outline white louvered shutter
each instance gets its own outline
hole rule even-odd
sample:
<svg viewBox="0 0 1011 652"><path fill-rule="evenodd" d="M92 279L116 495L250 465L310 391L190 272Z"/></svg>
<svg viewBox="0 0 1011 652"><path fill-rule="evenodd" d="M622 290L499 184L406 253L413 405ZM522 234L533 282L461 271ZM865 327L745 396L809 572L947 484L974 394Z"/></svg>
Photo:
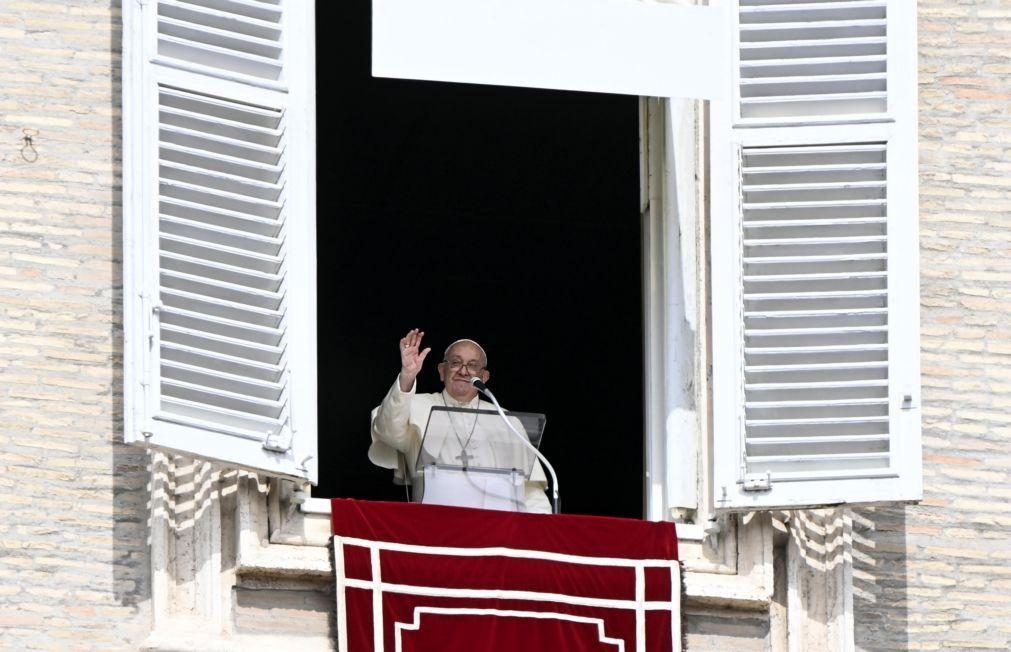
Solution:
<svg viewBox="0 0 1011 652"><path fill-rule="evenodd" d="M921 492L919 394L915 3L897 0L741 0L727 3L738 43L733 103L713 103L711 124L714 459L714 505L729 510L919 499Z"/></svg>
<svg viewBox="0 0 1011 652"><path fill-rule="evenodd" d="M315 308L313 41L312 3L295 0L133 0L124 3L124 244L126 440L287 477L316 481Z"/></svg>

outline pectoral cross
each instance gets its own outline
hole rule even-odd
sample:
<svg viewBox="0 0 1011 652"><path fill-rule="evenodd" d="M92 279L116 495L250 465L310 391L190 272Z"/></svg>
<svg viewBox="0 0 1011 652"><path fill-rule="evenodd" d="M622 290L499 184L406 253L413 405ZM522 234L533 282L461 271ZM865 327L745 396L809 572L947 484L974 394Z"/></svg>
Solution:
<svg viewBox="0 0 1011 652"><path fill-rule="evenodd" d="M463 467L468 467L468 462L475 457L469 454L466 449L463 449L460 454L456 456L456 460L457 459L461 460Z"/></svg>

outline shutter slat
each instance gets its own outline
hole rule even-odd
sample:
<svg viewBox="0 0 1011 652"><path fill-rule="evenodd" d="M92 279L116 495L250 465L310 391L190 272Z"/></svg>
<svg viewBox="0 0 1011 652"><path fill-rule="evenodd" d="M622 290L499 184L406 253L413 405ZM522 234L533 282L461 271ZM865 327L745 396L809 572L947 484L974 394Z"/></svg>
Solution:
<svg viewBox="0 0 1011 652"><path fill-rule="evenodd" d="M789 166L788 160L797 155L806 155L805 160L815 166L817 160L823 164L832 165L842 160L857 164L874 164L883 162L883 156L886 151L885 145L878 143L839 143L827 147L823 145L798 145L749 148L746 154L749 161L772 158L781 161L783 166ZM877 153L877 157L871 155Z"/></svg>
<svg viewBox="0 0 1011 652"><path fill-rule="evenodd" d="M235 138L233 129L219 128L212 131L205 128L205 124L216 125L215 121L207 121L204 125L192 120L182 124L162 123L159 133L162 142L200 149L226 156L232 156L244 161L275 164L280 155L280 144L260 143L257 138Z"/></svg>
<svg viewBox="0 0 1011 652"><path fill-rule="evenodd" d="M235 173L242 172L245 177L267 183L276 183L280 175L282 168L278 163L264 163L236 157L207 150L165 142L162 145L162 160L178 164L186 164L196 168L226 171L232 169Z"/></svg>
<svg viewBox="0 0 1011 652"><path fill-rule="evenodd" d="M756 465L756 472L761 473L767 471L775 472L785 470L795 474L818 472L827 472L836 473L842 469L852 470L871 469L887 469L888 463L888 453L854 453L850 454L828 454L772 456L760 457ZM788 479L781 476L782 480Z"/></svg>
<svg viewBox="0 0 1011 652"><path fill-rule="evenodd" d="M276 219L251 215L215 207L210 207L182 199L163 196L160 200L160 208L162 217L176 217L190 220L213 226L218 226L273 237L278 235L280 231L280 224Z"/></svg>
<svg viewBox="0 0 1011 652"><path fill-rule="evenodd" d="M197 368L211 369L235 375L268 382L277 382L282 376L283 370L276 365L264 363L248 358L242 358L197 348L183 344L179 344L171 342L161 342L163 359L175 361Z"/></svg>
<svg viewBox="0 0 1011 652"><path fill-rule="evenodd" d="M856 253L850 254L803 255L789 256L744 257L744 263L748 265L816 263L836 262L883 261L887 259L887 255L883 253Z"/></svg>
<svg viewBox="0 0 1011 652"><path fill-rule="evenodd" d="M758 68L771 68L780 70L796 68L819 66L838 64L879 63L884 64L887 57L883 55L861 55L817 57L806 57L801 59L787 58L754 59L744 60L739 63L743 73L752 74L751 69Z"/></svg>
<svg viewBox="0 0 1011 652"><path fill-rule="evenodd" d="M285 400L269 400L255 397L248 394L231 392L214 388L207 384L195 384L177 380L166 375L162 381L162 391L164 396L186 400L193 403L202 403L218 408L276 419L280 414Z"/></svg>
<svg viewBox="0 0 1011 652"><path fill-rule="evenodd" d="M789 425L835 425L858 424L887 424L890 419L886 416L860 416L856 417L818 417L787 419L750 419L746 421L746 425L750 427L769 427Z"/></svg>
<svg viewBox="0 0 1011 652"><path fill-rule="evenodd" d="M201 378L206 382L218 384L218 388L227 391L240 393L244 391L253 392L268 400L277 400L281 395L285 387L283 382L256 378L245 375L233 374L216 369L210 369L172 360L163 360L162 365L163 374L168 376L174 374L173 379L182 382L191 382L188 378Z"/></svg>
<svg viewBox="0 0 1011 652"><path fill-rule="evenodd" d="M209 263L215 262L224 265L234 264L236 266L269 273L274 273L284 260L277 255L264 254L235 247L224 244L204 241L199 239L164 232L158 237L167 244L176 245L180 248L172 251L185 254L185 250L199 251L207 256L203 259Z"/></svg>
<svg viewBox="0 0 1011 652"><path fill-rule="evenodd" d="M866 405L888 405L888 400L886 396L884 399L878 398L856 398L824 400L805 400L783 401L749 401L745 403L745 408L756 408L765 409L780 408L803 407L824 407L843 406Z"/></svg>
<svg viewBox="0 0 1011 652"><path fill-rule="evenodd" d="M211 301L206 297L195 293L173 288L161 287L161 293L163 302L168 305L194 310L198 308L204 313L212 316L266 326L276 327L282 322L284 313L282 310L265 308L218 299Z"/></svg>
<svg viewBox="0 0 1011 652"><path fill-rule="evenodd" d="M791 245L821 245L844 244L883 243L887 241L887 236L866 236L832 237L790 238L745 239L743 243L745 247L757 247Z"/></svg>
<svg viewBox="0 0 1011 652"><path fill-rule="evenodd" d="M759 90L765 86L791 84L825 84L829 89L838 88L837 82L884 82L887 76L885 72L871 72L867 73L835 74L816 74L794 75L779 77L741 78L741 87ZM810 88L805 88L808 94L812 94Z"/></svg>
<svg viewBox="0 0 1011 652"><path fill-rule="evenodd" d="M745 365L745 372L751 372L796 371L810 371L827 372L843 370L866 369L886 369L888 365L886 360L881 360L877 361L856 362L834 363L806 363L779 365Z"/></svg>
<svg viewBox="0 0 1011 652"><path fill-rule="evenodd" d="M852 46L871 45L884 47L886 43L886 36L868 36L866 37L828 38L820 39L792 39L761 41L747 41L739 43L742 51L758 51L772 49L784 49L814 47L828 48L832 46Z"/></svg>
<svg viewBox="0 0 1011 652"><path fill-rule="evenodd" d="M742 16L750 14L763 14L785 12L808 12L813 11L836 12L840 10L877 9L883 10L886 5L886 0L849 0L833 2L808 2L786 3L773 1L766 4L749 5L747 0L741 0L740 5L740 11Z"/></svg>
<svg viewBox="0 0 1011 652"><path fill-rule="evenodd" d="M202 313L175 307L164 306L161 310L160 320L164 323L187 328L192 330L229 336L233 338L273 346L280 345L281 335L278 329L212 316Z"/></svg>
<svg viewBox="0 0 1011 652"><path fill-rule="evenodd" d="M846 280L884 278L887 276L887 272L881 271L874 271L872 272L853 272L819 273L775 274L751 275L745 275L742 279L746 282L803 282L823 280Z"/></svg>
<svg viewBox="0 0 1011 652"><path fill-rule="evenodd" d="M184 289L198 295L239 304L269 309L279 309L284 297L283 292L234 284L189 273L163 269L160 276L161 286L170 289Z"/></svg>
<svg viewBox="0 0 1011 652"><path fill-rule="evenodd" d="M270 111L242 111L243 119L233 119L227 111L217 114L208 114L206 105L200 106L200 110L188 108L189 104L183 101L194 99L189 95L175 93L166 93L162 95L167 99L173 95L181 100L178 105L164 104L159 111L162 124L167 126L198 125L205 127L207 131L199 131L199 135L216 135L242 142L251 142L267 147L276 146L282 134L282 128L271 118L276 118L276 114L272 115ZM249 120L250 113L264 117L269 121L264 124L258 124Z"/></svg>
<svg viewBox="0 0 1011 652"><path fill-rule="evenodd" d="M768 192L775 191L779 192L801 190L826 191L845 189L872 189L877 190L884 189L886 184L884 180L878 181L840 181L832 183L823 182L790 183L768 184L743 184L744 193L755 192ZM841 201L840 205L850 205Z"/></svg>
<svg viewBox="0 0 1011 652"><path fill-rule="evenodd" d="M202 42L206 44L219 44L225 49L241 51L261 57L272 64L280 54L280 46L276 39L263 38L248 34L238 36L233 32L208 26L189 20L172 18L163 16L159 20L162 35L177 38L181 43L190 40Z"/></svg>
<svg viewBox="0 0 1011 652"><path fill-rule="evenodd" d="M247 200L265 200L269 202L276 201L281 193L281 185L275 182L265 182L237 173L240 171L234 167L223 170L180 163L165 158L158 160L163 182L185 182L200 187L203 191L223 196L236 196Z"/></svg>
<svg viewBox="0 0 1011 652"><path fill-rule="evenodd" d="M273 292L279 288L285 276L281 273L266 273L208 261L204 259L163 251L160 260L164 269L181 273L186 273L203 278L213 279L237 286L251 287Z"/></svg>
<svg viewBox="0 0 1011 652"><path fill-rule="evenodd" d="M790 335L794 335L801 336L806 335L829 334L864 333L883 333L887 332L887 326L854 326L850 327L803 328L761 329L745 329L745 335L749 337L768 337Z"/></svg>
<svg viewBox="0 0 1011 652"><path fill-rule="evenodd" d="M233 30L258 27L267 33L278 33L281 18L280 7L266 3L253 3L236 0L200 0L200 2L188 2L184 0L159 0L159 9L168 16L166 9L184 10L194 15L199 15L201 24L216 26Z"/></svg>
<svg viewBox="0 0 1011 652"><path fill-rule="evenodd" d="M759 460L788 457L801 462L805 457L796 457L807 455L807 459L824 459L828 455L871 453L881 453L887 448L889 441L888 435L870 434L868 435L834 436L769 437L749 438L745 443L749 453Z"/></svg>
<svg viewBox="0 0 1011 652"><path fill-rule="evenodd" d="M816 209L822 208L843 207L855 207L882 206L886 205L886 200L882 199L867 199L863 200L838 201L840 200L816 201L771 202L764 203L756 202L747 202L742 206L746 210L754 210L767 211L783 209L811 208Z"/></svg>
<svg viewBox="0 0 1011 652"><path fill-rule="evenodd" d="M210 355L219 354L238 359L247 359L266 364L279 365L284 349L284 344L274 345L262 344L208 332L204 332L188 328L180 328L168 323L163 323L161 327L163 341L189 346L195 349L206 351Z"/></svg>
<svg viewBox="0 0 1011 652"><path fill-rule="evenodd" d="M280 429L276 419L257 415L247 411L231 409L197 402L174 396L164 396L162 400L163 413L157 414L155 418L180 423L204 430L214 431L215 426L226 429L229 435L263 442L265 433Z"/></svg>
<svg viewBox="0 0 1011 652"><path fill-rule="evenodd" d="M217 244L222 244L236 250L252 250L270 256L277 256L284 242L278 235L263 235L243 229L225 227L163 214L160 217L162 232L174 234L193 239L197 233L201 234Z"/></svg>
<svg viewBox="0 0 1011 652"><path fill-rule="evenodd" d="M745 353L753 355L768 355L798 353L812 354L819 353L837 352L860 351L887 351L887 344L867 344L847 345L839 344L841 345L821 346L794 346L772 347L745 347Z"/></svg>
<svg viewBox="0 0 1011 652"><path fill-rule="evenodd" d="M229 12L250 18L273 22L277 22L281 16L280 0L199 0L203 5L211 9L215 9L222 12Z"/></svg>
<svg viewBox="0 0 1011 652"><path fill-rule="evenodd" d="M159 91L159 114L163 114L173 109L184 111L201 123L221 122L227 125L242 126L245 131L267 130L281 132L278 128L278 109L246 103L240 103L171 86L162 86Z"/></svg>
<svg viewBox="0 0 1011 652"><path fill-rule="evenodd" d="M844 49L848 46L859 45L871 45L880 46L883 50L888 39L884 36L856 36L847 38L795 38L780 40L752 40L740 42L742 57L747 52L760 52L764 50L782 50L789 52L799 49L816 49L829 50L833 48L840 48Z"/></svg>
<svg viewBox="0 0 1011 652"><path fill-rule="evenodd" d="M177 271L194 270L198 275L214 278L237 285L260 287L271 289L277 289L284 278L281 273L267 273L226 265L209 263L205 260L169 252L163 251L160 257L161 263L165 268Z"/></svg>
<svg viewBox="0 0 1011 652"><path fill-rule="evenodd" d="M839 164L783 166L771 166L767 167L757 166L750 166L748 170L748 175L757 175L767 173L771 173L782 174L786 173L797 174L812 174L823 172L866 171L877 171L884 170L886 164L882 163L866 163L862 164Z"/></svg>
<svg viewBox="0 0 1011 652"><path fill-rule="evenodd" d="M845 102L854 103L863 100L871 100L875 106L888 97L884 91L862 91L850 93L835 93L827 92L823 94L801 94L742 97L741 101L742 107L752 107L756 105L769 104L785 105L794 104L814 104L822 106ZM856 114L858 111L849 111Z"/></svg>
<svg viewBox="0 0 1011 652"><path fill-rule="evenodd" d="M767 311L749 311L745 313L745 317L757 319L762 318L774 319L804 317L834 317L839 316L854 317L872 315L879 315L883 316L887 314L887 308L867 308L857 309L849 308L835 309L831 308L821 309L810 309Z"/></svg>
<svg viewBox="0 0 1011 652"><path fill-rule="evenodd" d="M756 391L773 391L799 389L835 389L858 388L887 388L889 382L885 379L880 379L876 380L839 381L817 382L809 382L797 383L793 382L775 383L749 383L745 385L745 389Z"/></svg>
<svg viewBox="0 0 1011 652"><path fill-rule="evenodd" d="M176 56L187 59L198 58L215 59L218 66L251 75L260 75L275 79L279 76L279 69L277 74L265 75L264 69L276 68L276 57L262 56L229 48L223 45L201 42L196 40L174 36L164 29L159 37L159 53L168 56Z"/></svg>
<svg viewBox="0 0 1011 652"><path fill-rule="evenodd" d="M873 27L884 29L886 25L885 19L823 20L799 20L795 22L769 22L753 23L743 22L740 26L742 35L759 32L770 32L792 30L802 30L808 32L820 30L845 30L846 28Z"/></svg>
<svg viewBox="0 0 1011 652"><path fill-rule="evenodd" d="M753 220L743 223L744 229L797 227L814 226L840 226L874 224L883 225L887 222L885 217L874 216L874 217L834 218L808 219Z"/></svg>
<svg viewBox="0 0 1011 652"><path fill-rule="evenodd" d="M161 363L161 369L163 376L177 382L184 382L194 386L205 386L241 395L247 395L275 401L282 395L283 387L280 383L273 383L194 366L166 360Z"/></svg>
<svg viewBox="0 0 1011 652"><path fill-rule="evenodd" d="M261 217L272 218L278 216L284 203L216 190L199 185L169 179L159 178L160 193L174 198L189 201L212 208L222 208Z"/></svg>

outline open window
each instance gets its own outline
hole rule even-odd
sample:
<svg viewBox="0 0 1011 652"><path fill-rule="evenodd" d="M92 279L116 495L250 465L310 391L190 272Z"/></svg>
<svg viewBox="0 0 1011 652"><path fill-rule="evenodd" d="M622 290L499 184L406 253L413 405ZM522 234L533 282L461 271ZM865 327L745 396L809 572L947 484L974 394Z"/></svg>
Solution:
<svg viewBox="0 0 1011 652"><path fill-rule="evenodd" d="M652 301L659 312L685 302L695 279L711 267L711 348L704 333L686 341L674 320L658 320L647 341L648 438L659 455L665 506L650 517L668 516L667 508L748 509L910 499L920 496L916 266L915 7L897 0L797 3L725 0L706 7L614 0L374 0L377 74L439 80L710 99L710 258L696 257L705 211L685 198L698 195L695 168L681 164L697 137L676 103L651 102L659 125L677 135L656 162L669 191L650 219L662 282ZM294 0L154 0L124 5L124 263L126 440L304 481L317 480L313 4ZM711 436L702 418L679 410L678 387L706 379L699 348L710 352L713 363ZM679 463L703 470L698 481L680 482Z"/></svg>

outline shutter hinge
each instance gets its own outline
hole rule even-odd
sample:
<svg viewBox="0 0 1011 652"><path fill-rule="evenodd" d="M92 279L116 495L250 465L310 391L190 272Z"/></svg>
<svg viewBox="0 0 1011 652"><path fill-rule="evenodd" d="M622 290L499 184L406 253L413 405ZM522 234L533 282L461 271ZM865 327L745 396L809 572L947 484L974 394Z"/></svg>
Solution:
<svg viewBox="0 0 1011 652"><path fill-rule="evenodd" d="M767 472L764 474L745 474L743 482L742 490L746 492L759 492L771 490L771 473Z"/></svg>

